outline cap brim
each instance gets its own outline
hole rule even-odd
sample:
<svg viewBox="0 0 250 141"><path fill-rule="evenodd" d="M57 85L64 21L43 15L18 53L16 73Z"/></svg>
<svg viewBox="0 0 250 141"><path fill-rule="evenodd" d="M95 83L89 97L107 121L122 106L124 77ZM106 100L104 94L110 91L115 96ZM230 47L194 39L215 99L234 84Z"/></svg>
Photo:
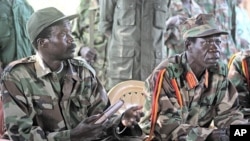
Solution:
<svg viewBox="0 0 250 141"><path fill-rule="evenodd" d="M211 30L207 30L201 33L194 36L192 37L203 37L212 35L217 34L223 34L227 35L228 33L228 32L216 29L209 29Z"/></svg>
<svg viewBox="0 0 250 141"><path fill-rule="evenodd" d="M183 38L185 39L189 37L203 37L212 35L217 34L228 34L228 32L221 30L220 30L215 27L208 24L204 24L204 25L197 26L192 28L188 30L183 34Z"/></svg>
<svg viewBox="0 0 250 141"><path fill-rule="evenodd" d="M54 21L50 23L50 25L59 21L64 20L69 20L69 21L73 20L73 19L78 17L79 15L78 14L74 14L74 15L65 16L55 20ZM49 25L48 24L48 26L49 26Z"/></svg>

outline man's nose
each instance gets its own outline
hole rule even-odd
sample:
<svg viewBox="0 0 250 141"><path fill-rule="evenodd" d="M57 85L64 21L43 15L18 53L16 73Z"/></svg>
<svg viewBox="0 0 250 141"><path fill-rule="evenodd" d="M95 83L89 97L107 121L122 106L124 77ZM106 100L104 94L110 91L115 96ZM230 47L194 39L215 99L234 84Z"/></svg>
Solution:
<svg viewBox="0 0 250 141"><path fill-rule="evenodd" d="M218 45L213 42L213 43L209 45L209 52L216 52L220 51L219 47L220 49L219 45Z"/></svg>
<svg viewBox="0 0 250 141"><path fill-rule="evenodd" d="M70 43L74 42L74 39L72 35L70 34L68 34L67 37L67 41Z"/></svg>

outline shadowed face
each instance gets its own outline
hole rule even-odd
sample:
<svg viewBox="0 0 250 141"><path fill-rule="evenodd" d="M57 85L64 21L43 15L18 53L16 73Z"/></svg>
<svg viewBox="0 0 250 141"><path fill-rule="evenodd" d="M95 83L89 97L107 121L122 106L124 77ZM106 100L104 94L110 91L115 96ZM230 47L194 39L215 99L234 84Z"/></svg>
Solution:
<svg viewBox="0 0 250 141"><path fill-rule="evenodd" d="M52 26L51 29L51 35L48 39L47 46L47 51L46 49L47 55L48 55L55 60L63 60L73 58L73 54L75 50L76 45L73 42L73 38L71 32L71 26L69 21L67 20L60 24Z"/></svg>
<svg viewBox="0 0 250 141"><path fill-rule="evenodd" d="M211 35L213 36L208 36L200 38L197 38L195 42L191 42L190 47L188 51L191 56L195 61L196 64L202 67L208 68L216 66L218 62L220 59L221 50L220 46L221 42L220 37L219 35Z"/></svg>

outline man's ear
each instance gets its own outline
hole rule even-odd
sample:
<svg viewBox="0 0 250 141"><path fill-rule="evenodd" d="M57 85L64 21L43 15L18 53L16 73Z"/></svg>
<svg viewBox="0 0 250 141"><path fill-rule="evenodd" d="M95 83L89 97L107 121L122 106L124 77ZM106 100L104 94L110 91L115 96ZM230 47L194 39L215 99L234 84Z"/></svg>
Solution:
<svg viewBox="0 0 250 141"><path fill-rule="evenodd" d="M186 50L188 50L190 48L191 42L190 40L186 40L185 43Z"/></svg>
<svg viewBox="0 0 250 141"><path fill-rule="evenodd" d="M46 44L50 41L46 38L41 38L37 39L38 46L42 47L46 47Z"/></svg>

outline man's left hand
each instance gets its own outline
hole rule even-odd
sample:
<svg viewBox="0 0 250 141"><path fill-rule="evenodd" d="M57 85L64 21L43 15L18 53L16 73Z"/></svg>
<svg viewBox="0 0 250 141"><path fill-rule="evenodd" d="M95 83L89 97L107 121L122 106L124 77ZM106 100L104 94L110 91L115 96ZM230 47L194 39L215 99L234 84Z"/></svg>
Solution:
<svg viewBox="0 0 250 141"><path fill-rule="evenodd" d="M91 63L95 62L97 56L96 51L94 48L86 47L81 47L80 54L85 60L91 64Z"/></svg>

